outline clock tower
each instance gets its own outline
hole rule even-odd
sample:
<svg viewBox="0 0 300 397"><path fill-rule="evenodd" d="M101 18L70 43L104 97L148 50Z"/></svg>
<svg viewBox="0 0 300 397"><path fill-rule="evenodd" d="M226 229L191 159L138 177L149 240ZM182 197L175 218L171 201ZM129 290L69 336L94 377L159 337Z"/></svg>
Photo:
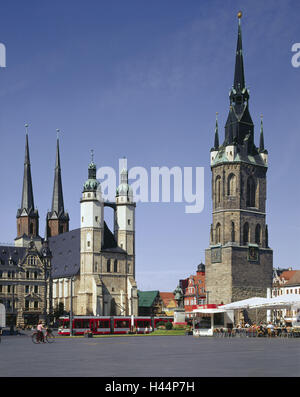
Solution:
<svg viewBox="0 0 300 397"><path fill-rule="evenodd" d="M219 145L218 119L216 123L214 146L211 150L210 159L212 175L212 198L213 208L209 247L206 251L206 288L208 292L209 303L228 303L256 296L265 297L272 284L273 252L269 247L266 219L266 178L268 166L268 153L264 146L263 122L261 117L260 145L256 146L254 140L254 125L249 112L249 91L246 87L244 72L241 26L241 13L239 13L238 34L235 64L234 83L229 95L230 102L228 118L225 127L225 138L223 144Z"/></svg>

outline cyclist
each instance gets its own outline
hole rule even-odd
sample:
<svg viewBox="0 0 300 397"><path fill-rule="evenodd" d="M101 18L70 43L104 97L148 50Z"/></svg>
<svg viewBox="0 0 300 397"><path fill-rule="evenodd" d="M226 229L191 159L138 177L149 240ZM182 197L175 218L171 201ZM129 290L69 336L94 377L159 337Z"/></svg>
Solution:
<svg viewBox="0 0 300 397"><path fill-rule="evenodd" d="M44 336L43 329L46 329L43 326L43 324L41 320L40 320L37 326L38 338L38 339L44 343L46 343L44 339Z"/></svg>

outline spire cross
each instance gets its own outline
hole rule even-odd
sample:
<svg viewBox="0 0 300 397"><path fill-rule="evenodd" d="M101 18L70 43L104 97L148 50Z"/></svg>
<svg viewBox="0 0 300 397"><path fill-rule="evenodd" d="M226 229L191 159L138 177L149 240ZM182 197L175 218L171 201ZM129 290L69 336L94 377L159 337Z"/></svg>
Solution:
<svg viewBox="0 0 300 397"><path fill-rule="evenodd" d="M91 161L93 164L94 160L94 151L95 150L91 149Z"/></svg>
<svg viewBox="0 0 300 397"><path fill-rule="evenodd" d="M29 126L26 122L25 126L26 134L28 134L28 128Z"/></svg>
<svg viewBox="0 0 300 397"><path fill-rule="evenodd" d="M57 139L59 139L59 137L60 129L56 129Z"/></svg>

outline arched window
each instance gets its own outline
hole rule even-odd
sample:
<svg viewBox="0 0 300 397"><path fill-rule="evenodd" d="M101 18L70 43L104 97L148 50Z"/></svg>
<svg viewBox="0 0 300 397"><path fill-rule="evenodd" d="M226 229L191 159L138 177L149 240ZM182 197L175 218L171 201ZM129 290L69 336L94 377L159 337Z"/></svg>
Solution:
<svg viewBox="0 0 300 397"><path fill-rule="evenodd" d="M255 242L256 244L260 244L261 242L261 226L258 224L257 223L255 230Z"/></svg>
<svg viewBox="0 0 300 397"><path fill-rule="evenodd" d="M231 223L231 242L235 242L235 225L233 221Z"/></svg>
<svg viewBox="0 0 300 397"><path fill-rule="evenodd" d="M249 226L248 222L246 222L243 227L243 242L245 246L249 241Z"/></svg>
<svg viewBox="0 0 300 397"><path fill-rule="evenodd" d="M228 178L227 193L230 196L235 196L236 194L236 176L234 174L230 174Z"/></svg>
<svg viewBox="0 0 300 397"><path fill-rule="evenodd" d="M255 207L255 199L256 193L254 177L250 176L247 181L247 206L250 207Z"/></svg>
<svg viewBox="0 0 300 397"><path fill-rule="evenodd" d="M118 270L118 262L116 259L114 262L114 272L117 272Z"/></svg>
<svg viewBox="0 0 300 397"><path fill-rule="evenodd" d="M221 226L219 222L216 226L216 242L217 244L221 242Z"/></svg>
<svg viewBox="0 0 300 397"><path fill-rule="evenodd" d="M111 261L109 258L107 261L107 272L111 272Z"/></svg>
<svg viewBox="0 0 300 397"><path fill-rule="evenodd" d="M215 199L216 205L219 205L221 202L221 177L219 176L217 176L215 182Z"/></svg>
<svg viewBox="0 0 300 397"><path fill-rule="evenodd" d="M30 223L30 234L33 234L33 223Z"/></svg>

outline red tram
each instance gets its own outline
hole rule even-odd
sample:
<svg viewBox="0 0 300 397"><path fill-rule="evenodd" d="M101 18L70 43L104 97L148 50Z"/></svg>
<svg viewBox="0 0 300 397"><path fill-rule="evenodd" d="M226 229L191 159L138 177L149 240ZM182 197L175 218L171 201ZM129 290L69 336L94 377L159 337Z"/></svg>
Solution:
<svg viewBox="0 0 300 397"><path fill-rule="evenodd" d="M129 316L74 316L72 323L73 335L82 335L87 331L91 331L94 335L115 334L127 334L135 328L137 333L141 334L144 333L146 328L149 330L151 326L153 330L157 329L157 324L160 322L173 322L173 317L148 317L144 316L139 317ZM60 335L70 335L70 320L68 315L64 317L60 317L58 333Z"/></svg>

